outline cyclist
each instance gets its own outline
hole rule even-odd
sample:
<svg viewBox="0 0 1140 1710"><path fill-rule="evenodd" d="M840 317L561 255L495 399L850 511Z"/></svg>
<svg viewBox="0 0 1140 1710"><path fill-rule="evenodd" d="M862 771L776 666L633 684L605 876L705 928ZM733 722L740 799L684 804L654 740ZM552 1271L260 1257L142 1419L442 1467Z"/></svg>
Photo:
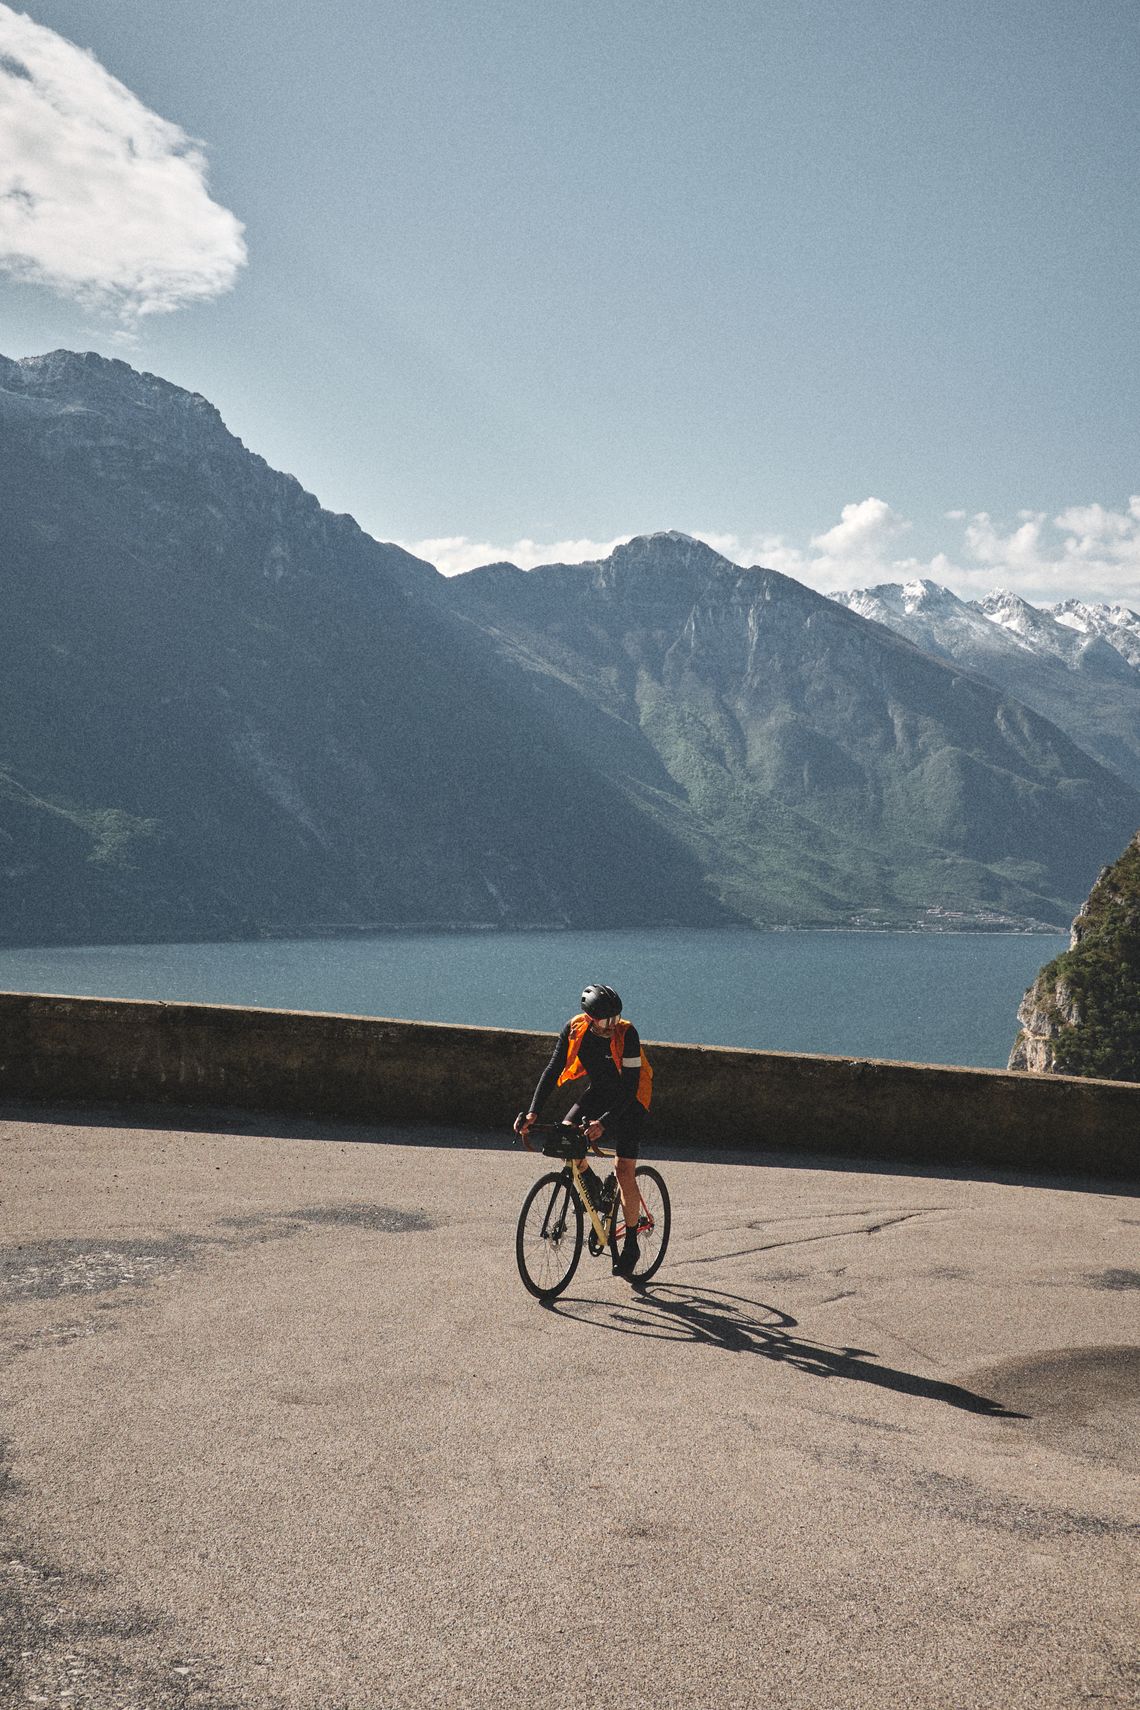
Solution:
<svg viewBox="0 0 1140 1710"><path fill-rule="evenodd" d="M634 1176L645 1118L650 1103L652 1074L635 1025L621 1017L622 1001L616 990L604 984L587 985L581 996L581 1012L565 1023L526 1113L515 1125L524 1140L553 1087L587 1077L586 1089L562 1119L568 1127L587 1120L586 1138L595 1144L605 1137L616 1153L616 1175L627 1229L622 1248L614 1264L615 1274L631 1276L640 1253L636 1234L641 1202ZM584 1185L595 1207L602 1208L603 1185L583 1157Z"/></svg>

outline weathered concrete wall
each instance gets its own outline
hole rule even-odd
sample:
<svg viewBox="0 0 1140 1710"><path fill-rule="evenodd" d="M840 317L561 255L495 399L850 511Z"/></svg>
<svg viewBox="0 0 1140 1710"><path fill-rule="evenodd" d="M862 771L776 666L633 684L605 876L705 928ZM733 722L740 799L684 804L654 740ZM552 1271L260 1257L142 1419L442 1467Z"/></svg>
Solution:
<svg viewBox="0 0 1140 1710"><path fill-rule="evenodd" d="M552 1045L549 1035L300 1012L0 993L0 1096L42 1099L66 1104L150 1102L228 1106L367 1120L415 1120L506 1129L531 1092ZM649 1044L656 1080L650 1133L671 1144L752 1149L767 1147L935 1163L974 1162L1140 1179L1140 1085L711 1047Z"/></svg>

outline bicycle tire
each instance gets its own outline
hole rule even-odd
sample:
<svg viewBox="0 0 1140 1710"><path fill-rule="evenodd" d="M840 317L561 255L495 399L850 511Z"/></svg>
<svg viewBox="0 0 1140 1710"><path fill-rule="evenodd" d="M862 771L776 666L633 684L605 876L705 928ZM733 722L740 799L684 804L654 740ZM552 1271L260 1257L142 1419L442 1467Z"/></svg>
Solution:
<svg viewBox="0 0 1140 1710"><path fill-rule="evenodd" d="M671 1230L671 1205L667 1187L661 1174L652 1166L638 1165L635 1176L642 1204L642 1223L647 1216L650 1220L650 1229L644 1229L639 1222L638 1237L640 1251L637 1263L628 1280L637 1285L647 1283L658 1271L664 1259ZM615 1264L620 1253L620 1243L624 1237L625 1225L616 1217L610 1232L611 1254Z"/></svg>
<svg viewBox="0 0 1140 1710"><path fill-rule="evenodd" d="M541 1301L548 1302L558 1297L570 1283L578 1264L582 1250L584 1213L581 1205L565 1172L551 1172L536 1181L523 1201L516 1232L516 1259L521 1279L529 1292Z"/></svg>

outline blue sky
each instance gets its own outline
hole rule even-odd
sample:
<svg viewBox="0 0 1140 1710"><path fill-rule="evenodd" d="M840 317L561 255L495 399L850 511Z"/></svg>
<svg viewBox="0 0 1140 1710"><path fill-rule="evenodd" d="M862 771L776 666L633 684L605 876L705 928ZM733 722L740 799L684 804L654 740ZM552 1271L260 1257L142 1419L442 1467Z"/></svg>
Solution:
<svg viewBox="0 0 1140 1710"><path fill-rule="evenodd" d="M1140 8L1132 1L708 0L416 1L245 1L37 0L0 16L0 351L17 357L63 345L115 354L209 396L244 442L381 538L402 540L449 569L503 554L525 563L592 554L629 533L674 527L701 534L740 561L770 563L825 588L929 574L966 594L1003 584L1041 600L1078 596L1140 604L1140 208Z"/></svg>

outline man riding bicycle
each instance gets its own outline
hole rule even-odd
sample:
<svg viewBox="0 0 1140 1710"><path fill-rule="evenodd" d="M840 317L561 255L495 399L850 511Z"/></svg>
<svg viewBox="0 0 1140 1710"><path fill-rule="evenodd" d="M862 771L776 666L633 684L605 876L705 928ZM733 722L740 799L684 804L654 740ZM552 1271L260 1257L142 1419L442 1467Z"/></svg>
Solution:
<svg viewBox="0 0 1140 1710"><path fill-rule="evenodd" d="M616 1153L616 1173L626 1227L622 1249L614 1264L614 1274L632 1276L640 1251L636 1235L641 1201L634 1176L643 1127L651 1096L652 1073L634 1024L621 1018L622 1002L617 992L607 985L588 985L581 995L582 1011L565 1024L525 1115L515 1125L524 1140L554 1086L586 1077L587 1087L562 1120L568 1129L585 1120L587 1141L598 1143L604 1138ZM596 1208L602 1206L603 1186L584 1158L578 1160L583 1169L584 1186Z"/></svg>

